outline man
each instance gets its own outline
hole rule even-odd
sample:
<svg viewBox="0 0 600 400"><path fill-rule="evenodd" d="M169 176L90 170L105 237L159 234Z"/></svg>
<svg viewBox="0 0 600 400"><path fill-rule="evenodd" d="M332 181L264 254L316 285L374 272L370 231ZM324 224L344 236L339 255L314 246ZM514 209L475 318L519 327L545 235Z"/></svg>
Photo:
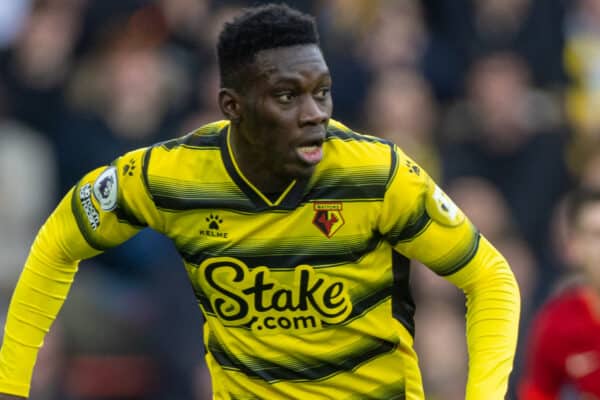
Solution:
<svg viewBox="0 0 600 400"><path fill-rule="evenodd" d="M332 120L331 77L318 44L314 19L280 4L252 8L225 26L219 37L218 54L222 84L217 100L227 120L209 124L183 137L123 155L114 162L87 174L66 196L37 236L11 302L0 360L0 392L26 397L36 354L71 285L78 261L120 244L146 226L170 236L182 256L205 320L204 338L215 399L259 398L264 399L424 399L413 341L413 305L408 286L409 258L416 258L467 292L467 331L471 362L466 399L503 399L515 349L519 316L518 288L508 264L434 182L394 144L373 137L360 135ZM99 190L106 181L114 182L108 191Z"/></svg>
<svg viewBox="0 0 600 400"><path fill-rule="evenodd" d="M569 224L569 247L574 261L580 268L583 279L559 292L540 310L533 323L528 342L525 371L519 386L520 400L547 400L559 398L561 391L569 386L578 393L580 399L600 399L600 245L600 190L582 190L574 191L568 200L567 217Z"/></svg>

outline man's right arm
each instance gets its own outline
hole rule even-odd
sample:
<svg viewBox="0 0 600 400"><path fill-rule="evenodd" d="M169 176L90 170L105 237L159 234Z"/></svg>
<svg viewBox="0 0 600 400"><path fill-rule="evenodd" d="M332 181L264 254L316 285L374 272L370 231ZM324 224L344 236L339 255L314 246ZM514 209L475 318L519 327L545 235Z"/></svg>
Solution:
<svg viewBox="0 0 600 400"><path fill-rule="evenodd" d="M28 396L31 377L38 352L43 343L43 339L57 315L68 293L80 259L92 256L98 252L86 243L79 230L71 209L72 190L62 201L40 230L33 244L29 255L12 296L6 320L3 343L0 352L0 393L22 396Z"/></svg>
<svg viewBox="0 0 600 400"><path fill-rule="evenodd" d="M6 319L3 342L0 351L0 394L14 396L9 398L28 398L31 379L38 352L46 335L59 312L66 298L77 271L80 260L89 258L123 242L138 232L142 228L123 220L115 210L117 199L122 199L124 195L118 181L115 167L103 167L89 173L64 198L40 230L32 246L24 267L13 294ZM113 184L105 187L104 193L97 196L93 194L109 178ZM99 197L103 196L104 203L99 202Z"/></svg>

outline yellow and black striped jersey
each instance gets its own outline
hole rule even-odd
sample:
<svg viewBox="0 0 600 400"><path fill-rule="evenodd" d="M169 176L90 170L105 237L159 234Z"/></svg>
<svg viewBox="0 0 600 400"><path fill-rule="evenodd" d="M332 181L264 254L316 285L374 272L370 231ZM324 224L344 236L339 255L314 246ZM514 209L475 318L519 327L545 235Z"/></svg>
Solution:
<svg viewBox="0 0 600 400"><path fill-rule="evenodd" d="M127 153L109 165L88 173L75 187L54 214L69 213L71 219L62 216L61 229L61 242L55 246L71 260L83 259L123 242L147 226L171 238L182 257L199 305L205 317L204 339L215 399L418 399L424 398L417 358L413 349L414 307L409 288L409 259L416 258L443 277L462 275L459 282L469 282L486 259L497 263L501 257L429 176L394 144L377 138L355 133L339 123L331 120L323 147L324 157L309 179L293 181L276 199L260 192L240 171L229 144L229 122L221 121L203 127L183 137ZM68 220L75 228L65 229ZM508 375L506 367L497 374Z"/></svg>

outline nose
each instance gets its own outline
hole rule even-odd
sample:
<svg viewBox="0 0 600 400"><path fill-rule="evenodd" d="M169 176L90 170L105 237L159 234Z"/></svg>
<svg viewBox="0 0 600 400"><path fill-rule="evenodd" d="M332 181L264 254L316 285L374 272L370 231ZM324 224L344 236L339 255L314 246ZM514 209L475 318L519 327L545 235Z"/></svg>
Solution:
<svg viewBox="0 0 600 400"><path fill-rule="evenodd" d="M331 107L329 101L320 101L316 99L311 95L305 95L300 110L299 122L301 126L308 125L318 125L326 123L330 116Z"/></svg>

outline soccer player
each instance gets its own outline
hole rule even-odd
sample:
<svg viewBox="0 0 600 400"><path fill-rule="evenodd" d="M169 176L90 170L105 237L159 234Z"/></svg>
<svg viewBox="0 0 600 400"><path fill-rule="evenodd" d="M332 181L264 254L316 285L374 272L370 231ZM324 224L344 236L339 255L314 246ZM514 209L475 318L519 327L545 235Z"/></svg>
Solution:
<svg viewBox="0 0 600 400"><path fill-rule="evenodd" d="M465 291L467 298L467 337L470 360L466 399L504 399L515 350L520 309L518 287L507 262L420 167L391 142L356 133L332 119L331 77L319 46L314 18L282 5L266 5L249 9L224 26L217 45L221 80L218 101L226 120L209 124L179 138L130 152L84 176L65 197L38 233L11 301L0 358L0 392L26 397L38 348L67 295L79 261L125 241L145 226L171 237L181 255L205 320L204 339L215 399L424 399L417 356L413 349L414 307L409 290L409 259L415 258Z"/></svg>
<svg viewBox="0 0 600 400"><path fill-rule="evenodd" d="M568 386L579 394L579 399L600 399L600 207L600 190L579 189L570 195L567 202L567 218L569 222L569 245L574 261L582 273L582 279L562 290L548 301L540 311L533 322L528 341L525 370L519 386L519 398L525 400L544 400L557 399L562 390Z"/></svg>

